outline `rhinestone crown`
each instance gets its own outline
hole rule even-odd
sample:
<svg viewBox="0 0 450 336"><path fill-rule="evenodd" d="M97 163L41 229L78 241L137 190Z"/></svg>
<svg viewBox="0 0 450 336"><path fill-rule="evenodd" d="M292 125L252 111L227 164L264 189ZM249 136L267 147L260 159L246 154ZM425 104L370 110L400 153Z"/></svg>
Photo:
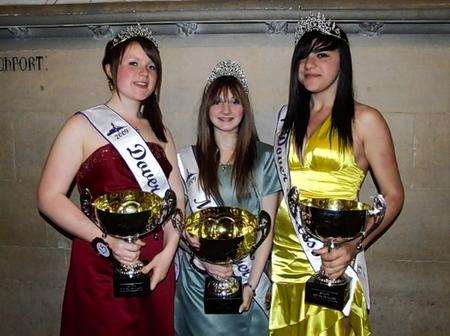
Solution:
<svg viewBox="0 0 450 336"><path fill-rule="evenodd" d="M297 25L295 32L295 45L306 32L317 31L323 34L330 35L342 39L341 35L341 31L339 27L334 22L326 18L322 13L319 12L315 13L311 13L305 18L301 18Z"/></svg>
<svg viewBox="0 0 450 336"><path fill-rule="evenodd" d="M141 26L142 25L138 24L134 26L129 26L127 27L121 31L114 37L113 42L113 46L115 46L131 38L138 37L142 37L147 39L151 41L158 48L158 44L151 31L151 30Z"/></svg>
<svg viewBox="0 0 450 336"><path fill-rule="evenodd" d="M225 76L231 76L236 78L241 84L244 90L248 95L249 91L247 78L244 72L239 63L231 60L223 60L216 64L209 76L207 80L206 87L208 87L215 80L220 77Z"/></svg>

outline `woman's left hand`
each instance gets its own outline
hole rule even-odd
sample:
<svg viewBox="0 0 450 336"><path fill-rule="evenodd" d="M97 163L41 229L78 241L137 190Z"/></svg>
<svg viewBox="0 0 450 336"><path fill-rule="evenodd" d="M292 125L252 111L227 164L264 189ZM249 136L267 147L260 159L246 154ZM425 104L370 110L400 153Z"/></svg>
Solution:
<svg viewBox="0 0 450 336"><path fill-rule="evenodd" d="M167 251L163 250L154 257L150 263L143 267L141 271L144 273L148 273L152 271L150 278L150 290L154 290L157 284L163 280L166 276L169 269L172 261L172 257L168 255Z"/></svg>
<svg viewBox="0 0 450 336"><path fill-rule="evenodd" d="M328 277L332 279L336 279L343 275L346 269L356 255L357 254L356 247L360 240L357 239L340 244L338 248L334 248L329 253L328 247L324 247L318 250L314 251L316 255L320 255L322 260L322 269Z"/></svg>
<svg viewBox="0 0 450 336"><path fill-rule="evenodd" d="M243 289L242 293L243 301L239 308L239 313L241 313L249 310L251 306L254 294L252 288L251 290L250 286L243 285Z"/></svg>

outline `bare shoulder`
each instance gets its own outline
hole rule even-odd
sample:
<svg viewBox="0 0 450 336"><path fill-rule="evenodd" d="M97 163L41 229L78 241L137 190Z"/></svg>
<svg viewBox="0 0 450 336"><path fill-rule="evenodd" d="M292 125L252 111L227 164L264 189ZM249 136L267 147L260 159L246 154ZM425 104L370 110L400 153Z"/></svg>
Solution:
<svg viewBox="0 0 450 336"><path fill-rule="evenodd" d="M86 134L86 133L90 128L90 124L86 117L85 117L79 113L73 115L67 120L62 129L62 131L72 132Z"/></svg>
<svg viewBox="0 0 450 336"><path fill-rule="evenodd" d="M362 104L358 102L355 102L355 121L357 129L363 130L364 131L368 131L383 128L381 129L387 128L387 124L380 111L375 108L368 105Z"/></svg>

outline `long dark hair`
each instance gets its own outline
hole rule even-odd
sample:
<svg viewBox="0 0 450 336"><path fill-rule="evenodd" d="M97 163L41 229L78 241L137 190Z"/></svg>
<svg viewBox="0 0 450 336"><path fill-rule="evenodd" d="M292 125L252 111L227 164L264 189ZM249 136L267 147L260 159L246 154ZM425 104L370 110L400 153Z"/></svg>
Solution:
<svg viewBox="0 0 450 336"><path fill-rule="evenodd" d="M352 133L352 124L355 114L353 88L352 62L348 39L344 32L341 30L341 38L323 34L319 32L315 31L305 33L296 45L292 58L291 64L290 87L288 109L282 132L284 133L289 132L292 128L294 132L296 149L300 152L303 145L304 136L305 137L310 116L310 105L311 93L300 83L298 75L299 64L300 60L304 59L312 52L317 52L331 50L338 50L340 58L340 71L338 81L336 94L331 113L331 125L330 140L335 131L338 134L339 146L341 150L347 147L352 147L353 140Z"/></svg>
<svg viewBox="0 0 450 336"><path fill-rule="evenodd" d="M232 173L232 179L237 197L238 201L247 198L250 194L250 187L253 177L252 173L256 155L256 142L258 138L253 115L248 95L244 90L241 84L235 77L229 76L223 76L218 78L207 87L204 90L198 117L198 126L197 135L196 152L199 169L199 182L207 195L214 196L219 196L219 188L218 171L220 160L220 153L214 137L214 126L210 120L209 115L209 111L211 107L222 95L226 95L229 91L235 98L239 100L243 108L243 118L239 126L236 146L233 157L234 159Z"/></svg>
<svg viewBox="0 0 450 336"><path fill-rule="evenodd" d="M108 80L109 87L111 91L116 88L117 78L117 71L123 57L124 52L129 45L133 43L137 43L141 46L148 57L152 60L155 65L157 73L157 78L154 92L142 102L143 108L143 117L148 120L150 126L158 139L163 142L167 142L164 125L162 119L162 114L159 105L159 100L162 77L162 66L159 51L153 42L146 38L142 37L133 37L113 47L113 41L108 42L105 48L104 57L102 61L102 66ZM109 77L106 68L109 64L112 77Z"/></svg>

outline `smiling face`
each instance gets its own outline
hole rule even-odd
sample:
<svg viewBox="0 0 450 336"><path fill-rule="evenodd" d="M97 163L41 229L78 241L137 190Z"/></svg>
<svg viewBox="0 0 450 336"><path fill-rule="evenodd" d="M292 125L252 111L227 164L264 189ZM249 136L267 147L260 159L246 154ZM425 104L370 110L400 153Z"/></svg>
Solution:
<svg viewBox="0 0 450 336"><path fill-rule="evenodd" d="M244 113L244 109L239 97L235 97L229 89L225 89L220 92L218 96L214 98L213 102L209 109L209 118L214 127L216 133L218 131L228 133L237 133L240 124L243 118Z"/></svg>
<svg viewBox="0 0 450 336"><path fill-rule="evenodd" d="M337 86L340 70L340 58L338 50L321 50L318 47L318 50L313 50L304 58L299 61L298 76L300 82L310 93L320 93Z"/></svg>
<svg viewBox="0 0 450 336"><path fill-rule="evenodd" d="M150 96L154 92L158 77L156 65L147 55L139 43L133 42L127 46L122 56L122 58L117 68L115 91L119 94L121 98L141 102ZM109 70L109 76L111 76L111 70Z"/></svg>

